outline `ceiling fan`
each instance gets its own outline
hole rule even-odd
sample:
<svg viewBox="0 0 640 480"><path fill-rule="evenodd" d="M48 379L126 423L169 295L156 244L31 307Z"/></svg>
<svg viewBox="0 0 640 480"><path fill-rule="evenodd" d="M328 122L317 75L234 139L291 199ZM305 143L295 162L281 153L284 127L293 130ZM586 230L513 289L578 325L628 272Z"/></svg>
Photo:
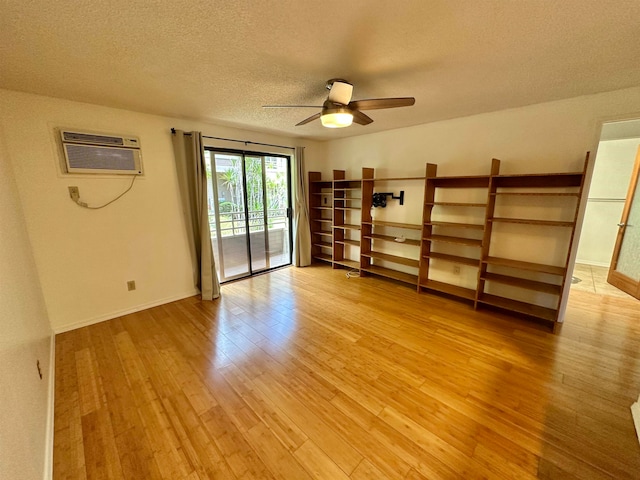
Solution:
<svg viewBox="0 0 640 480"><path fill-rule="evenodd" d="M321 120L323 126L330 128L341 128L349 126L354 122L361 125L368 125L374 121L361 110L383 109L410 106L415 105L415 97L409 97L368 99L351 101L353 85L342 79L332 79L327 82L326 87L329 91L328 99L321 106L299 105L267 105L262 108L322 108L321 112L315 114L299 122L296 126L304 125L317 119Z"/></svg>

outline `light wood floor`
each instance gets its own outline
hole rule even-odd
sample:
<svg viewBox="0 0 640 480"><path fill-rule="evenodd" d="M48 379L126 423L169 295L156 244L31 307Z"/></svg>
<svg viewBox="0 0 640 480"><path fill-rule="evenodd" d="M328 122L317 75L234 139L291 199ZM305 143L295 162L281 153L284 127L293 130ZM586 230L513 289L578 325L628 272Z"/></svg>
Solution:
<svg viewBox="0 0 640 480"><path fill-rule="evenodd" d="M344 271L318 266L301 269L291 268L224 286L221 300L207 303L191 298L56 336L55 479L253 479L452 479L499 478L617 479L640 478L640 450L629 408L640 392L640 302L600 297L595 305L590 293L574 292L562 331L556 336L526 323L430 295L414 293L410 288L375 278L345 278Z"/></svg>

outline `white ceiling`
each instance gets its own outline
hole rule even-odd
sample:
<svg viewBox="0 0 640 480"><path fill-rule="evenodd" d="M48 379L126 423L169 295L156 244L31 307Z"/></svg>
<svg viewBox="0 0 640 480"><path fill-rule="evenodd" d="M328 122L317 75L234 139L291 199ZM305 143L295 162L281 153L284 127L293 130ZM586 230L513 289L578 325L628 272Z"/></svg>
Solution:
<svg viewBox="0 0 640 480"><path fill-rule="evenodd" d="M640 85L640 0L340 0L103 0L4 0L0 12L0 87L168 116L200 120L306 138L327 139L375 132L489 111ZM338 130L322 128L318 121L297 128L293 125L317 111L310 109L266 110L260 105L285 103L320 105L326 97L325 81L338 76L354 83L354 99L400 96L415 96L416 106L368 112L375 122L365 127L358 125Z"/></svg>

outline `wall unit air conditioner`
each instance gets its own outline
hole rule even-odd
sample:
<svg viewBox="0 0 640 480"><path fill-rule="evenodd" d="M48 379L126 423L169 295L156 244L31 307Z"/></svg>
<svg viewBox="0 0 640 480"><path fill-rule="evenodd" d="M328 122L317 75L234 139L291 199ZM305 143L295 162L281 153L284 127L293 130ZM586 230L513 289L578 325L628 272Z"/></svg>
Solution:
<svg viewBox="0 0 640 480"><path fill-rule="evenodd" d="M65 159L67 173L118 174L143 175L142 162L139 139L135 137L82 132L60 129L60 133Z"/></svg>

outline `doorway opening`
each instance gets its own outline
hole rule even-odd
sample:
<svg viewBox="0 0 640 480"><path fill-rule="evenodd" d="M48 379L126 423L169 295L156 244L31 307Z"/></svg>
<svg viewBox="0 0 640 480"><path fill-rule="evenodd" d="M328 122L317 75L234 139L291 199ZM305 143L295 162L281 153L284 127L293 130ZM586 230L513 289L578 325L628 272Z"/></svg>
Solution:
<svg viewBox="0 0 640 480"><path fill-rule="evenodd" d="M291 194L290 173L291 157L284 155L205 148L205 160L207 169L210 231L217 271L221 283L254 275L292 263Z"/></svg>
<svg viewBox="0 0 640 480"><path fill-rule="evenodd" d="M629 199L629 187L633 180L634 165L640 150L640 119L612 122L603 124L594 167L573 275L572 290L588 292L615 297L632 298L629 294L609 282L611 266L615 267L614 253L617 241L622 233L640 234L640 225L633 231L631 227L625 229L620 226L622 216ZM636 210L640 210L640 202L636 197ZM627 248L632 242L632 237L628 237Z"/></svg>

